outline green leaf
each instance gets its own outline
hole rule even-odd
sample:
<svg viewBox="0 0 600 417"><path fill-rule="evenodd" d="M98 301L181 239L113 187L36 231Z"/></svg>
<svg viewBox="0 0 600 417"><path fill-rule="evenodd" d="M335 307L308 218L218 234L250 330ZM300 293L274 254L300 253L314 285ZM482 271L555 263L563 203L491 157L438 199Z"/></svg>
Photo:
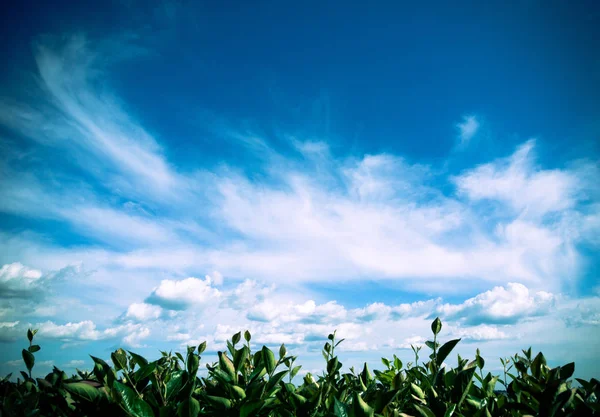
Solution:
<svg viewBox="0 0 600 417"><path fill-rule="evenodd" d="M435 335L439 334L442 328L442 323L438 316L432 323L431 325L431 329L434 335Z"/></svg>
<svg viewBox="0 0 600 417"><path fill-rule="evenodd" d="M422 417L436 417L435 415L428 407L424 406L420 406L416 404L414 404L414 406L419 413L420 413Z"/></svg>
<svg viewBox="0 0 600 417"><path fill-rule="evenodd" d="M403 364L401 360L395 355L394 356L394 367L398 370L400 370L402 368Z"/></svg>
<svg viewBox="0 0 600 417"><path fill-rule="evenodd" d="M477 354L476 357L476 362L477 366L479 369L483 369L485 362L484 358Z"/></svg>
<svg viewBox="0 0 600 417"><path fill-rule="evenodd" d="M193 378L196 376L199 366L199 360L198 356L192 353L188 356L187 367L188 372Z"/></svg>
<svg viewBox="0 0 600 417"><path fill-rule="evenodd" d="M206 399L215 407L221 409L227 409L231 408L231 402L229 399L221 397L215 396L205 395Z"/></svg>
<svg viewBox="0 0 600 417"><path fill-rule="evenodd" d="M34 366L35 362L35 358L33 354L27 350L23 349L22 352L22 356L26 366L29 371L31 371Z"/></svg>
<svg viewBox="0 0 600 417"><path fill-rule="evenodd" d="M42 348L38 345L31 345L28 349L29 352L33 353L38 351Z"/></svg>
<svg viewBox="0 0 600 417"><path fill-rule="evenodd" d="M93 402L97 399L104 396L104 391L101 390L87 383L83 382L76 382L72 383L64 384L63 386L67 391L81 400L84 400L89 402Z"/></svg>
<svg viewBox="0 0 600 417"><path fill-rule="evenodd" d="M136 383L151 375L150 374L156 369L156 364L157 363L153 362L144 366L143 366L136 371L133 375L134 379L135 379Z"/></svg>
<svg viewBox="0 0 600 417"><path fill-rule="evenodd" d="M263 346L262 350L262 354L264 362L267 372L271 375L275 368L276 364L276 362L275 357L273 352L265 346Z"/></svg>
<svg viewBox="0 0 600 417"><path fill-rule="evenodd" d="M456 404L449 404L444 415L444 417L450 417L453 415L456 408Z"/></svg>
<svg viewBox="0 0 600 417"><path fill-rule="evenodd" d="M418 398L423 399L425 399L425 394L421 388L415 384L411 382L411 384L410 385L412 390Z"/></svg>
<svg viewBox="0 0 600 417"><path fill-rule="evenodd" d="M237 333L233 335L232 340L232 342L234 346L240 341L241 337L241 332L237 332Z"/></svg>
<svg viewBox="0 0 600 417"><path fill-rule="evenodd" d="M236 376L237 376L235 368L233 363L230 358L226 356L224 352L219 351L218 353L219 361L219 366L221 370L225 372L236 382Z"/></svg>
<svg viewBox="0 0 600 417"><path fill-rule="evenodd" d="M168 400L172 398L178 394L181 390L188 380L188 375L186 371L176 371L171 374L171 378L169 380L166 384L166 392L165 396Z"/></svg>
<svg viewBox="0 0 600 417"><path fill-rule="evenodd" d="M265 401L259 400L254 400L249 402L245 402L242 406L240 410L240 417L244 417L255 416L255 411L259 410L263 405Z"/></svg>
<svg viewBox="0 0 600 417"><path fill-rule="evenodd" d="M447 342L443 345L440 348L437 353L436 362L437 366L439 367L448 356L461 339L456 339Z"/></svg>
<svg viewBox="0 0 600 417"><path fill-rule="evenodd" d="M354 417L374 417L374 409L369 406L361 397L356 391L353 395L353 403Z"/></svg>
<svg viewBox="0 0 600 417"><path fill-rule="evenodd" d="M334 397L334 413L336 417L348 417L348 413L347 408L345 404L339 401L337 397Z"/></svg>
<svg viewBox="0 0 600 417"><path fill-rule="evenodd" d="M137 395L132 389L118 381L115 381L113 387L119 394L121 398L121 404L128 414L134 417L154 417L153 410L149 404L137 396Z"/></svg>
<svg viewBox="0 0 600 417"><path fill-rule="evenodd" d="M300 369L301 369L302 365L298 365L291 370L290 374L290 378L292 379L296 376Z"/></svg>
<svg viewBox="0 0 600 417"><path fill-rule="evenodd" d="M127 369L127 356L126 352L122 349L117 350L111 354L111 359L117 371L123 369Z"/></svg>
<svg viewBox="0 0 600 417"><path fill-rule="evenodd" d="M33 329L28 329L27 333L27 337L30 343L32 342L34 335L33 331L31 330Z"/></svg>
<svg viewBox="0 0 600 417"><path fill-rule="evenodd" d="M233 363L236 371L241 371L247 358L249 354L249 350L247 346L243 346L242 348L236 351Z"/></svg>
<svg viewBox="0 0 600 417"><path fill-rule="evenodd" d="M560 367L560 378L563 379L568 379L573 375L575 368L575 364L572 362Z"/></svg>
<svg viewBox="0 0 600 417"><path fill-rule="evenodd" d="M207 344L206 346L206 341L203 341L198 347L198 355L200 355L205 351Z"/></svg>
<svg viewBox="0 0 600 417"><path fill-rule="evenodd" d="M235 398L239 400L244 400L242 399L246 398L246 394L245 390L241 387L236 385L232 385L231 388L234 394Z"/></svg>
<svg viewBox="0 0 600 417"><path fill-rule="evenodd" d="M244 339L247 341L245 342L250 342L251 338L251 334L247 329L244 333Z"/></svg>
<svg viewBox="0 0 600 417"><path fill-rule="evenodd" d="M284 358L287 350L284 344L282 344L279 349L279 355L280 359Z"/></svg>
<svg viewBox="0 0 600 417"><path fill-rule="evenodd" d="M148 365L148 360L146 359L142 356L133 352L129 351L127 352L131 355L132 359L131 361L135 364L137 364L140 368L146 365Z"/></svg>
<svg viewBox="0 0 600 417"><path fill-rule="evenodd" d="M278 373L269 378L269 380L266 386L265 391L269 395L280 381L282 380L289 371L285 370Z"/></svg>
<svg viewBox="0 0 600 417"><path fill-rule="evenodd" d="M178 407L177 412L178 417L197 417L200 412L200 405L198 401L194 398L190 397L181 402Z"/></svg>

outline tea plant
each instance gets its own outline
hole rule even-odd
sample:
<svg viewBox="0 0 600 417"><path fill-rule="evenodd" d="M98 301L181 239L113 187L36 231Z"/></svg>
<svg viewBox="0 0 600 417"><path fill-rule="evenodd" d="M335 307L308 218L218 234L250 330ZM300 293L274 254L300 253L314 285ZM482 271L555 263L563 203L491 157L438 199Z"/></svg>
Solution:
<svg viewBox="0 0 600 417"><path fill-rule="evenodd" d="M392 359L381 358L384 369L371 371L366 363L358 374L352 367L348 372L342 372L342 365L334 350L343 340L336 340L336 332L329 335L322 351L326 369L317 377L307 372L299 386L291 382L301 369L301 365L295 365L297 357L289 354L283 344L276 353L265 346L253 353L250 345L251 335L248 331L236 333L226 344L226 350L217 352L217 361L207 365L208 375L203 377L198 376L199 364L207 343L188 347L185 356L181 353L161 352L161 358L151 362L134 352L118 349L111 354L112 367L100 358L90 356L94 366L90 372L78 370L70 377L57 368L43 378L32 378L36 352L41 348L32 342L38 330L27 330L29 346L21 352L27 372L22 371L16 382L12 382L10 374L0 381L0 416L73 416L184 417L210 416L303 417L331 416L340 417L382 417L521 416L525 415L551 417L600 416L600 381L576 379L581 387L572 387L573 363L550 369L542 353L532 354L531 348L511 357L500 359L503 369L502 375L483 374L485 362L478 349L472 362L458 355L456 368L451 368L444 363L461 339L450 340L442 344L437 340L443 323L436 318L431 325L433 339L424 343L431 351L426 362L419 363L420 347L413 347L415 362L403 367L402 361L394 354Z"/></svg>

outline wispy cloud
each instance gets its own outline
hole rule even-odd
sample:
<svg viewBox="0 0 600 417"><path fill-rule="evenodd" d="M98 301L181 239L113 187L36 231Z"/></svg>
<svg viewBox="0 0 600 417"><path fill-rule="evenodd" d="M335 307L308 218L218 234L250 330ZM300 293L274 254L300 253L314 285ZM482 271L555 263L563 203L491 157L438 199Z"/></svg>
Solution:
<svg viewBox="0 0 600 417"><path fill-rule="evenodd" d="M462 122L456 124L458 131L458 137L459 141L458 146L463 147L467 146L469 143L477 133L480 127L480 124L476 117L471 115L472 116L464 116Z"/></svg>

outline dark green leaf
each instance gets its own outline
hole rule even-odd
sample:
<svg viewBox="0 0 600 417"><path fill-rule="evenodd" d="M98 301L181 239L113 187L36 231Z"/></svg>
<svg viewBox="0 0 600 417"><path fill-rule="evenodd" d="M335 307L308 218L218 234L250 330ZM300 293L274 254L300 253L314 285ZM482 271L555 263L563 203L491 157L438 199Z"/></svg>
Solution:
<svg viewBox="0 0 600 417"><path fill-rule="evenodd" d="M247 341L245 342L250 342L251 338L251 334L247 329L244 333L244 339Z"/></svg>
<svg viewBox="0 0 600 417"><path fill-rule="evenodd" d="M177 412L178 417L197 417L200 411L200 405L198 401L194 398L190 397L181 402L178 407Z"/></svg>
<svg viewBox="0 0 600 417"><path fill-rule="evenodd" d="M33 354L27 350L23 349L22 352L22 356L26 366L29 371L34 367L35 362L35 358Z"/></svg>
<svg viewBox="0 0 600 417"><path fill-rule="evenodd" d="M217 408L222 409L227 409L231 408L231 402L229 399L221 397L215 396L205 395L206 399L214 406Z"/></svg>
<svg viewBox="0 0 600 417"><path fill-rule="evenodd" d="M442 323L438 316L431 324L431 329L434 335L435 335L439 334L442 328Z"/></svg>
<svg viewBox="0 0 600 417"><path fill-rule="evenodd" d="M233 362L228 358L224 352L219 351L218 354L219 362L219 366L221 370L225 372L231 377L234 382L236 381L236 376L237 376L235 368Z"/></svg>
<svg viewBox="0 0 600 417"><path fill-rule="evenodd" d="M286 348L284 344L283 343L280 347L279 351L279 355L280 359L284 358L286 353Z"/></svg>
<svg viewBox="0 0 600 417"><path fill-rule="evenodd" d="M456 339L447 342L439 348L439 349L437 353L436 363L439 369L443 362L451 352L456 345L462 339Z"/></svg>
<svg viewBox="0 0 600 417"><path fill-rule="evenodd" d="M348 417L348 413L346 405L338 400L338 398L334 397L334 413L336 417Z"/></svg>
<svg viewBox="0 0 600 417"><path fill-rule="evenodd" d="M34 353L40 350L42 348L38 345L31 345L28 349L28 351Z"/></svg>
<svg viewBox="0 0 600 417"><path fill-rule="evenodd" d="M121 404L126 411L132 416L137 417L154 417L154 414L150 405L140 398L137 395L132 389L118 381L115 381L113 387L119 394L121 398Z"/></svg>
<svg viewBox="0 0 600 417"><path fill-rule="evenodd" d="M148 365L148 360L146 359L142 356L133 352L129 351L128 352L132 358L131 360L141 368L142 367L146 365Z"/></svg>
<svg viewBox="0 0 600 417"><path fill-rule="evenodd" d="M188 356L187 367L187 369L189 374L193 379L196 375L199 367L199 360L198 356L192 353Z"/></svg>
<svg viewBox="0 0 600 417"><path fill-rule="evenodd" d="M203 341L198 347L198 354L200 355L205 351L206 347L206 341Z"/></svg>
<svg viewBox="0 0 600 417"><path fill-rule="evenodd" d="M560 367L560 378L563 379L568 379L573 375L575 368L575 364L572 362Z"/></svg>
<svg viewBox="0 0 600 417"><path fill-rule="evenodd" d="M27 333L27 337L30 343L32 342L34 334L32 330L33 329L28 329Z"/></svg>
<svg viewBox="0 0 600 417"><path fill-rule="evenodd" d="M239 372L241 371L244 365L244 363L248 357L249 353L249 350L247 346L243 346L242 348L236 351L233 363L234 365L235 370Z"/></svg>
<svg viewBox="0 0 600 417"><path fill-rule="evenodd" d="M302 366L300 365L293 368L290 373L290 378L292 379L296 376L298 372L301 368Z"/></svg>
<svg viewBox="0 0 600 417"><path fill-rule="evenodd" d="M265 346L263 346L262 350L262 354L264 362L266 369L270 376L274 370L276 365L276 362L275 357L273 352Z"/></svg>
<svg viewBox="0 0 600 417"><path fill-rule="evenodd" d="M114 365L116 370L127 369L127 356L126 352L122 349L117 350L111 354L111 359Z"/></svg>
<svg viewBox="0 0 600 417"><path fill-rule="evenodd" d="M241 332L237 332L237 333L233 335L232 340L232 342L234 346L240 341L241 337Z"/></svg>
<svg viewBox="0 0 600 417"><path fill-rule="evenodd" d="M246 402L243 404L240 410L240 417L246 417L255 416L256 414L255 412L261 408L263 406L264 402L261 400L253 400L255 401Z"/></svg>
<svg viewBox="0 0 600 417"><path fill-rule="evenodd" d="M169 380L166 384L166 392L165 397L168 399L174 398L180 391L187 382L188 380L188 375L186 371L176 371L171 374L171 378Z"/></svg>
<svg viewBox="0 0 600 417"><path fill-rule="evenodd" d="M66 390L79 399L85 401L92 402L99 398L104 396L104 391L101 390L85 382L75 382L71 383L65 384L63 386Z"/></svg>
<svg viewBox="0 0 600 417"><path fill-rule="evenodd" d="M276 386L285 376L285 375L290 371L286 370L278 373L269 378L269 380L266 386L265 391L270 394Z"/></svg>
<svg viewBox="0 0 600 417"><path fill-rule="evenodd" d="M356 391L353 395L353 403L354 417L374 417L374 411L362 398Z"/></svg>

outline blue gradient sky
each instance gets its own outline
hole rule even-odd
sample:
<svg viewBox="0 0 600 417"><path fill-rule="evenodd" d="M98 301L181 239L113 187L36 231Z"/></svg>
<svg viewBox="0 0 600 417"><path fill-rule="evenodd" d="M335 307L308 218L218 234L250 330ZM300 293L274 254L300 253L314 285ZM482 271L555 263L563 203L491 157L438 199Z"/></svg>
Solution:
<svg viewBox="0 0 600 417"><path fill-rule="evenodd" d="M411 344L423 344L433 317L444 319L443 338L463 337L458 351L468 356L479 346L484 357L508 356L527 346L543 350L552 365L576 360L578 376L598 376L600 297L598 280L600 215L600 54L600 8L595 1L577 3L526 1L404 4L328 2L122 2L96 3L20 2L3 12L0 97L0 372L16 371L27 326L39 327L38 373L43 374L54 365L70 370L90 367L88 353L105 358L118 345L155 357L159 349L183 349L185 345L207 339L210 352L224 348L224 339L241 329L251 329L258 345L285 343L304 360L305 370L320 369L319 339L334 329L346 340L340 353L348 366L395 353L408 361ZM489 359L490 371L500 367Z"/></svg>

